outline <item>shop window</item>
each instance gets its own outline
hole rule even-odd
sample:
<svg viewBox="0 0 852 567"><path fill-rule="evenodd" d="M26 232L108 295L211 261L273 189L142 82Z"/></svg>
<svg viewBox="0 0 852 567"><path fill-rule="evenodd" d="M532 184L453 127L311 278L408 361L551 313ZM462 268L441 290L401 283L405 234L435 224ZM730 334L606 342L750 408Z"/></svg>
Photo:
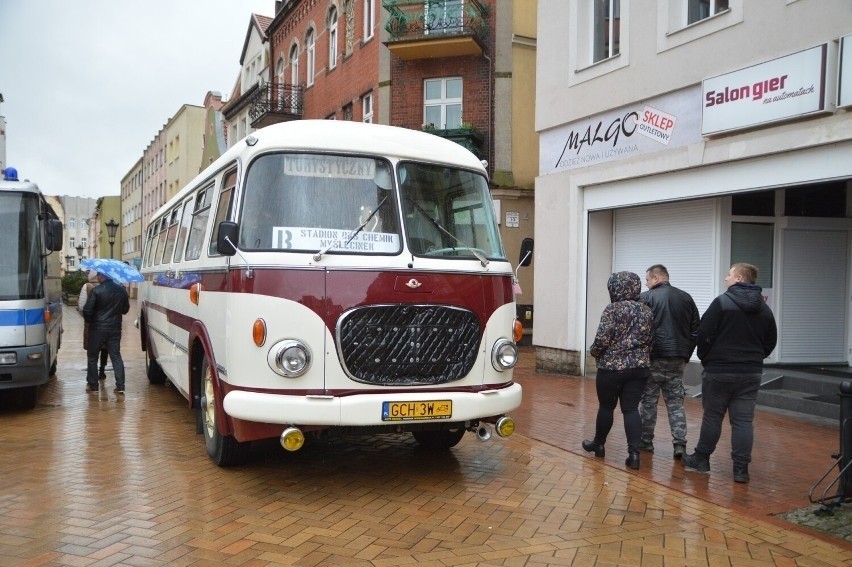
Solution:
<svg viewBox="0 0 852 567"><path fill-rule="evenodd" d="M758 268L758 279L756 284L764 288L772 288L773 284L772 276L774 233L774 225L770 223L745 223L733 222L731 226L731 264L742 262L752 264Z"/></svg>
<svg viewBox="0 0 852 567"><path fill-rule="evenodd" d="M732 196L732 214L742 216L765 216L770 217L775 216L775 191L762 191L742 194L736 194Z"/></svg>
<svg viewBox="0 0 852 567"><path fill-rule="evenodd" d="M845 181L803 186L785 189L785 216L802 217L825 217L842 218L846 217L847 190Z"/></svg>

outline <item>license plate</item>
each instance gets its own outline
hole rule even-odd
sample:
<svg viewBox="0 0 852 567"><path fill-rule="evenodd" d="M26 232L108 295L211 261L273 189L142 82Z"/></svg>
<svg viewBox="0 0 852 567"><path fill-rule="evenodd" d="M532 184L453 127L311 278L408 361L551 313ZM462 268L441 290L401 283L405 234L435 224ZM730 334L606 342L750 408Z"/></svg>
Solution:
<svg viewBox="0 0 852 567"><path fill-rule="evenodd" d="M452 400L426 400L428 401L383 402L382 411L382 421L410 420L421 420L447 418L452 417Z"/></svg>

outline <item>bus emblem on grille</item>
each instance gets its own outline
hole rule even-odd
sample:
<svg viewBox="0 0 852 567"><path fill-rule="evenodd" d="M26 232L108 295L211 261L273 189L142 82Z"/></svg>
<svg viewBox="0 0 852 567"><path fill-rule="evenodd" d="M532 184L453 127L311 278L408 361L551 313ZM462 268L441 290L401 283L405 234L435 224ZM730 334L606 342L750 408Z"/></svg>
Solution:
<svg viewBox="0 0 852 567"><path fill-rule="evenodd" d="M412 289L416 289L422 285L419 281L414 278L413 278L404 284L408 287Z"/></svg>

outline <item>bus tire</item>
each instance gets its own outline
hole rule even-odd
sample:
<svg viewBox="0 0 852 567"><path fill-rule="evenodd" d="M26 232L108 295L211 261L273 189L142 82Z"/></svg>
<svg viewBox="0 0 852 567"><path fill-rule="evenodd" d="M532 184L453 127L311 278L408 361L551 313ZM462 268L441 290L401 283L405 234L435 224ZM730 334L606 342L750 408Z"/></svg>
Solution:
<svg viewBox="0 0 852 567"><path fill-rule="evenodd" d="M202 429L207 454L216 465L224 467L241 464L246 459L250 444L237 441L232 435L221 435L218 427L216 390L214 383L214 377L207 358L203 355L201 366L201 402L198 409L200 413Z"/></svg>
<svg viewBox="0 0 852 567"><path fill-rule="evenodd" d="M158 362L152 358L152 352L150 347L145 351L146 373L150 384L163 384L166 380L167 377Z"/></svg>
<svg viewBox="0 0 852 567"><path fill-rule="evenodd" d="M413 431L412 434L416 441L422 446L427 449L444 450L454 447L460 442L464 435L465 429L461 426L456 429L417 431Z"/></svg>
<svg viewBox="0 0 852 567"><path fill-rule="evenodd" d="M28 386L30 387L18 388L18 396L19 408L29 410L36 408L38 397L38 386Z"/></svg>
<svg viewBox="0 0 852 567"><path fill-rule="evenodd" d="M48 374L48 376L55 376L56 372L57 372L58 360L58 352L57 355L50 367Z"/></svg>

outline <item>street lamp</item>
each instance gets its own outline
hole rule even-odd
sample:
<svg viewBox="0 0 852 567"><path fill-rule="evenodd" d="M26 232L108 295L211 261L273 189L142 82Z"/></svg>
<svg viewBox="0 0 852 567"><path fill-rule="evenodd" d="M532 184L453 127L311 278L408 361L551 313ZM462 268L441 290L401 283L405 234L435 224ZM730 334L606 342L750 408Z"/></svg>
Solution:
<svg viewBox="0 0 852 567"><path fill-rule="evenodd" d="M76 247L76 249L80 263L82 261L82 257L84 249L84 245L80 244ZM78 271L82 268L78 267Z"/></svg>
<svg viewBox="0 0 852 567"><path fill-rule="evenodd" d="M112 218L106 224L107 231L108 235L108 241L110 245L110 258L113 259L113 248L115 240L116 232L118 227L118 223Z"/></svg>

